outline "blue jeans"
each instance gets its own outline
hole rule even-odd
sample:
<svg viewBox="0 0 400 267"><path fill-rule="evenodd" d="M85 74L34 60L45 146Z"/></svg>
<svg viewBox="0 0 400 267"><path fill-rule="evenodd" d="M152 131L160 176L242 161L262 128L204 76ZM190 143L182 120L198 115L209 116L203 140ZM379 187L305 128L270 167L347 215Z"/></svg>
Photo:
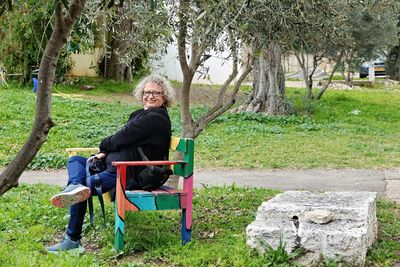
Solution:
<svg viewBox="0 0 400 267"><path fill-rule="evenodd" d="M83 201L85 202L78 203L70 207L70 215L69 222L67 230L67 234L71 239L75 241L81 239L82 228L87 207L87 201ZM86 164L87 158L79 156L70 157L67 163L68 178L68 184L79 184L87 186L86 183ZM116 182L116 171L113 172L105 171L98 174L102 184L102 192L104 193L109 191L115 188ZM94 187L94 176L91 176L91 191L92 195L96 195L96 191Z"/></svg>

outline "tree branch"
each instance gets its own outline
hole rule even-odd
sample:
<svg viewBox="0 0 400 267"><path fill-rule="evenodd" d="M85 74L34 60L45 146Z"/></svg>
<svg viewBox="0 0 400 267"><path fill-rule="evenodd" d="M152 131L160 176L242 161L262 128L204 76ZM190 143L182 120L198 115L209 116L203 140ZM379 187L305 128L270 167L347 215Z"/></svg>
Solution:
<svg viewBox="0 0 400 267"><path fill-rule="evenodd" d="M189 73L190 69L187 61L186 48L187 23L187 18L185 14L186 1L182 0L180 0L179 3L179 9L178 13L179 21L178 42L178 52L180 65L183 73Z"/></svg>
<svg viewBox="0 0 400 267"><path fill-rule="evenodd" d="M238 80L235 84L235 86L230 98L225 104L221 104L220 106L216 106L213 108L213 112L211 112L211 110L204 116L197 121L196 126L194 132L194 136L197 137L205 128L209 123L219 116L224 113L228 110L234 105L237 93L242 83L252 69L252 65L247 65L246 69L244 70L238 79Z"/></svg>
<svg viewBox="0 0 400 267"><path fill-rule="evenodd" d="M219 95L214 106L209 109L206 114L200 117L195 123L194 136L198 136L205 128L209 123L232 107L234 105L237 93L244 79L245 79L252 69L252 61L253 57L248 56L248 62L245 63L245 68L240 75L228 100L224 102L224 96L226 92L227 88L238 74L238 68L239 62L237 52L237 44L233 35L232 31L228 31L229 38L230 42L230 48L233 59L232 71L220 89Z"/></svg>
<svg viewBox="0 0 400 267"><path fill-rule="evenodd" d="M342 50L337 58L336 63L329 77L327 82L323 86L315 98L315 99L319 100L327 89L329 85L331 82L333 76L341 62L344 54L344 50Z"/></svg>

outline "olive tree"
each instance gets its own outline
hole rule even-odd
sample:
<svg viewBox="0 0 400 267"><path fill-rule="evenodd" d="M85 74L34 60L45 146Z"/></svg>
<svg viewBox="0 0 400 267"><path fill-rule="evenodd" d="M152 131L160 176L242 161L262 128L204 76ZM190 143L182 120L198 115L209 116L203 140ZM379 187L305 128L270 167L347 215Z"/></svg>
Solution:
<svg viewBox="0 0 400 267"><path fill-rule="evenodd" d="M246 8L245 23L241 25L241 36L244 41L252 44L255 66L253 78L253 90L251 95L247 102L238 108L239 111L254 112L264 112L271 115L285 114L287 110L285 95L284 70L282 66L282 58L293 51L295 44L307 42L304 33L304 27L313 28L321 27L323 23L319 16L325 12L329 12L329 1L318 1L314 0L308 1L272 1L252 0Z"/></svg>
<svg viewBox="0 0 400 267"><path fill-rule="evenodd" d="M391 5L394 13L396 14L397 26L397 32L395 36L396 40L392 47L389 48L387 58L385 72L386 70L386 75L393 79L400 81L400 2L397 1Z"/></svg>
<svg viewBox="0 0 400 267"><path fill-rule="evenodd" d="M103 44L107 54L109 53L109 61L103 63L108 65L104 74L108 78L116 80L124 80L131 81L133 72L138 73L140 67L145 68L149 55L162 50L169 38L171 33L169 29L168 16L165 6L160 1L156 7L154 1L144 0L127 0L116 3L112 0L106 8L100 4L103 0L92 1L88 1L86 9L91 16L90 22L99 34L104 36Z"/></svg>
<svg viewBox="0 0 400 267"><path fill-rule="evenodd" d="M348 84L352 86L352 77L362 62L376 59L386 54L388 48L392 46L396 39L397 29L397 19L394 11L391 7L392 0L384 1L370 1L353 6L346 11L346 23L343 28L347 35L346 50L344 56L344 67L345 79Z"/></svg>
<svg viewBox="0 0 400 267"><path fill-rule="evenodd" d="M86 1L84 0L71 0L68 6L65 1L55 0L55 25L50 38L47 44L40 64L38 78L39 82L37 92L35 121L30 135L25 143L14 159L0 175L0 196L13 187L18 186L18 180L21 174L36 155L42 144L46 141L49 130L54 126L51 116L51 94L55 76L57 62L62 49L67 42L67 40L77 19L81 13ZM0 4L0 11L4 3L4 0Z"/></svg>
<svg viewBox="0 0 400 267"><path fill-rule="evenodd" d="M33 71L38 68L41 59L47 43L52 33L54 21L52 19L54 7L54 3L48 2L38 5L36 0L29 0L19 3L18 7L9 12L4 13L0 21L0 55L1 63L8 73L18 74L17 79L27 84L31 80ZM68 50L66 46L62 50L57 67L57 78L62 78L67 71L73 66L68 59Z"/></svg>
<svg viewBox="0 0 400 267"><path fill-rule="evenodd" d="M391 1L370 1L364 2L339 0L341 1L331 1L329 12L325 11L321 13L320 19L322 19L321 27L304 27L305 35L305 42L298 44L294 49L297 60L302 70L307 90L307 99L320 99L330 84L333 75L340 67L343 72L346 70L345 78L348 84L351 85L351 75L354 74L355 66L359 66L364 61L376 58L380 54L382 55L387 46L393 42L393 35L395 28L395 22L392 10L389 5ZM322 60L329 60L333 66L328 75L328 79L323 83L321 88L316 95L312 95L313 76L317 67L321 64ZM312 55L312 59L311 63L307 62L305 55Z"/></svg>
<svg viewBox="0 0 400 267"><path fill-rule="evenodd" d="M181 99L179 101L181 114L182 130L181 136L186 137L195 138L201 133L210 122L233 106L236 96L241 84L252 69L251 58L240 56L241 43L239 41L237 28L233 27L238 19L240 20L248 1L219 1L215 0L207 1L190 1L180 0L179 3L169 2L170 10L177 13L171 15L176 19L177 29L177 38L179 61L183 76ZM209 58L205 55L212 51L216 52L225 50L229 50L232 63L231 73L219 89L219 94L212 106L199 118L196 121L191 114L189 97L191 92L193 79L195 74L200 71L202 64ZM228 86L234 83L233 89L229 91ZM239 71L241 64L243 69ZM241 59L246 59L251 61L245 61Z"/></svg>

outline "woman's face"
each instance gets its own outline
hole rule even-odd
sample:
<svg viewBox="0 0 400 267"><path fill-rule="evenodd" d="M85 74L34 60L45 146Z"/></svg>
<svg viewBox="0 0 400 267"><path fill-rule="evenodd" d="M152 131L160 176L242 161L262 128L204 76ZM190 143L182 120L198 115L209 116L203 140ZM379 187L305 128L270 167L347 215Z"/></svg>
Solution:
<svg viewBox="0 0 400 267"><path fill-rule="evenodd" d="M142 102L143 100L144 109L161 107L164 103L164 92L162 88L156 83L152 82L147 82L149 83L146 83L143 91Z"/></svg>

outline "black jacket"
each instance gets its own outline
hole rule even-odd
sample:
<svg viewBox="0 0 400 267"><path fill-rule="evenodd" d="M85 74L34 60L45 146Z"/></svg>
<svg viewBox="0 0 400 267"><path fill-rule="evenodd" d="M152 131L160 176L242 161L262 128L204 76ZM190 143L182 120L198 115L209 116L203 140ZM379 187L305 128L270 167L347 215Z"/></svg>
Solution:
<svg viewBox="0 0 400 267"><path fill-rule="evenodd" d="M166 107L161 107L159 108L151 108L146 110L142 109L136 111L131 114L129 119L122 129L121 129L114 134L102 140L99 147L101 152L107 153L106 161L107 165L107 171L115 172L115 168L111 164L112 161L120 160L121 161L130 161L143 160L137 150L137 146L141 146L145 154L149 160L164 160L168 159L171 131L171 123ZM137 173L141 171L144 167L129 167L127 170L127 179L133 179Z"/></svg>

